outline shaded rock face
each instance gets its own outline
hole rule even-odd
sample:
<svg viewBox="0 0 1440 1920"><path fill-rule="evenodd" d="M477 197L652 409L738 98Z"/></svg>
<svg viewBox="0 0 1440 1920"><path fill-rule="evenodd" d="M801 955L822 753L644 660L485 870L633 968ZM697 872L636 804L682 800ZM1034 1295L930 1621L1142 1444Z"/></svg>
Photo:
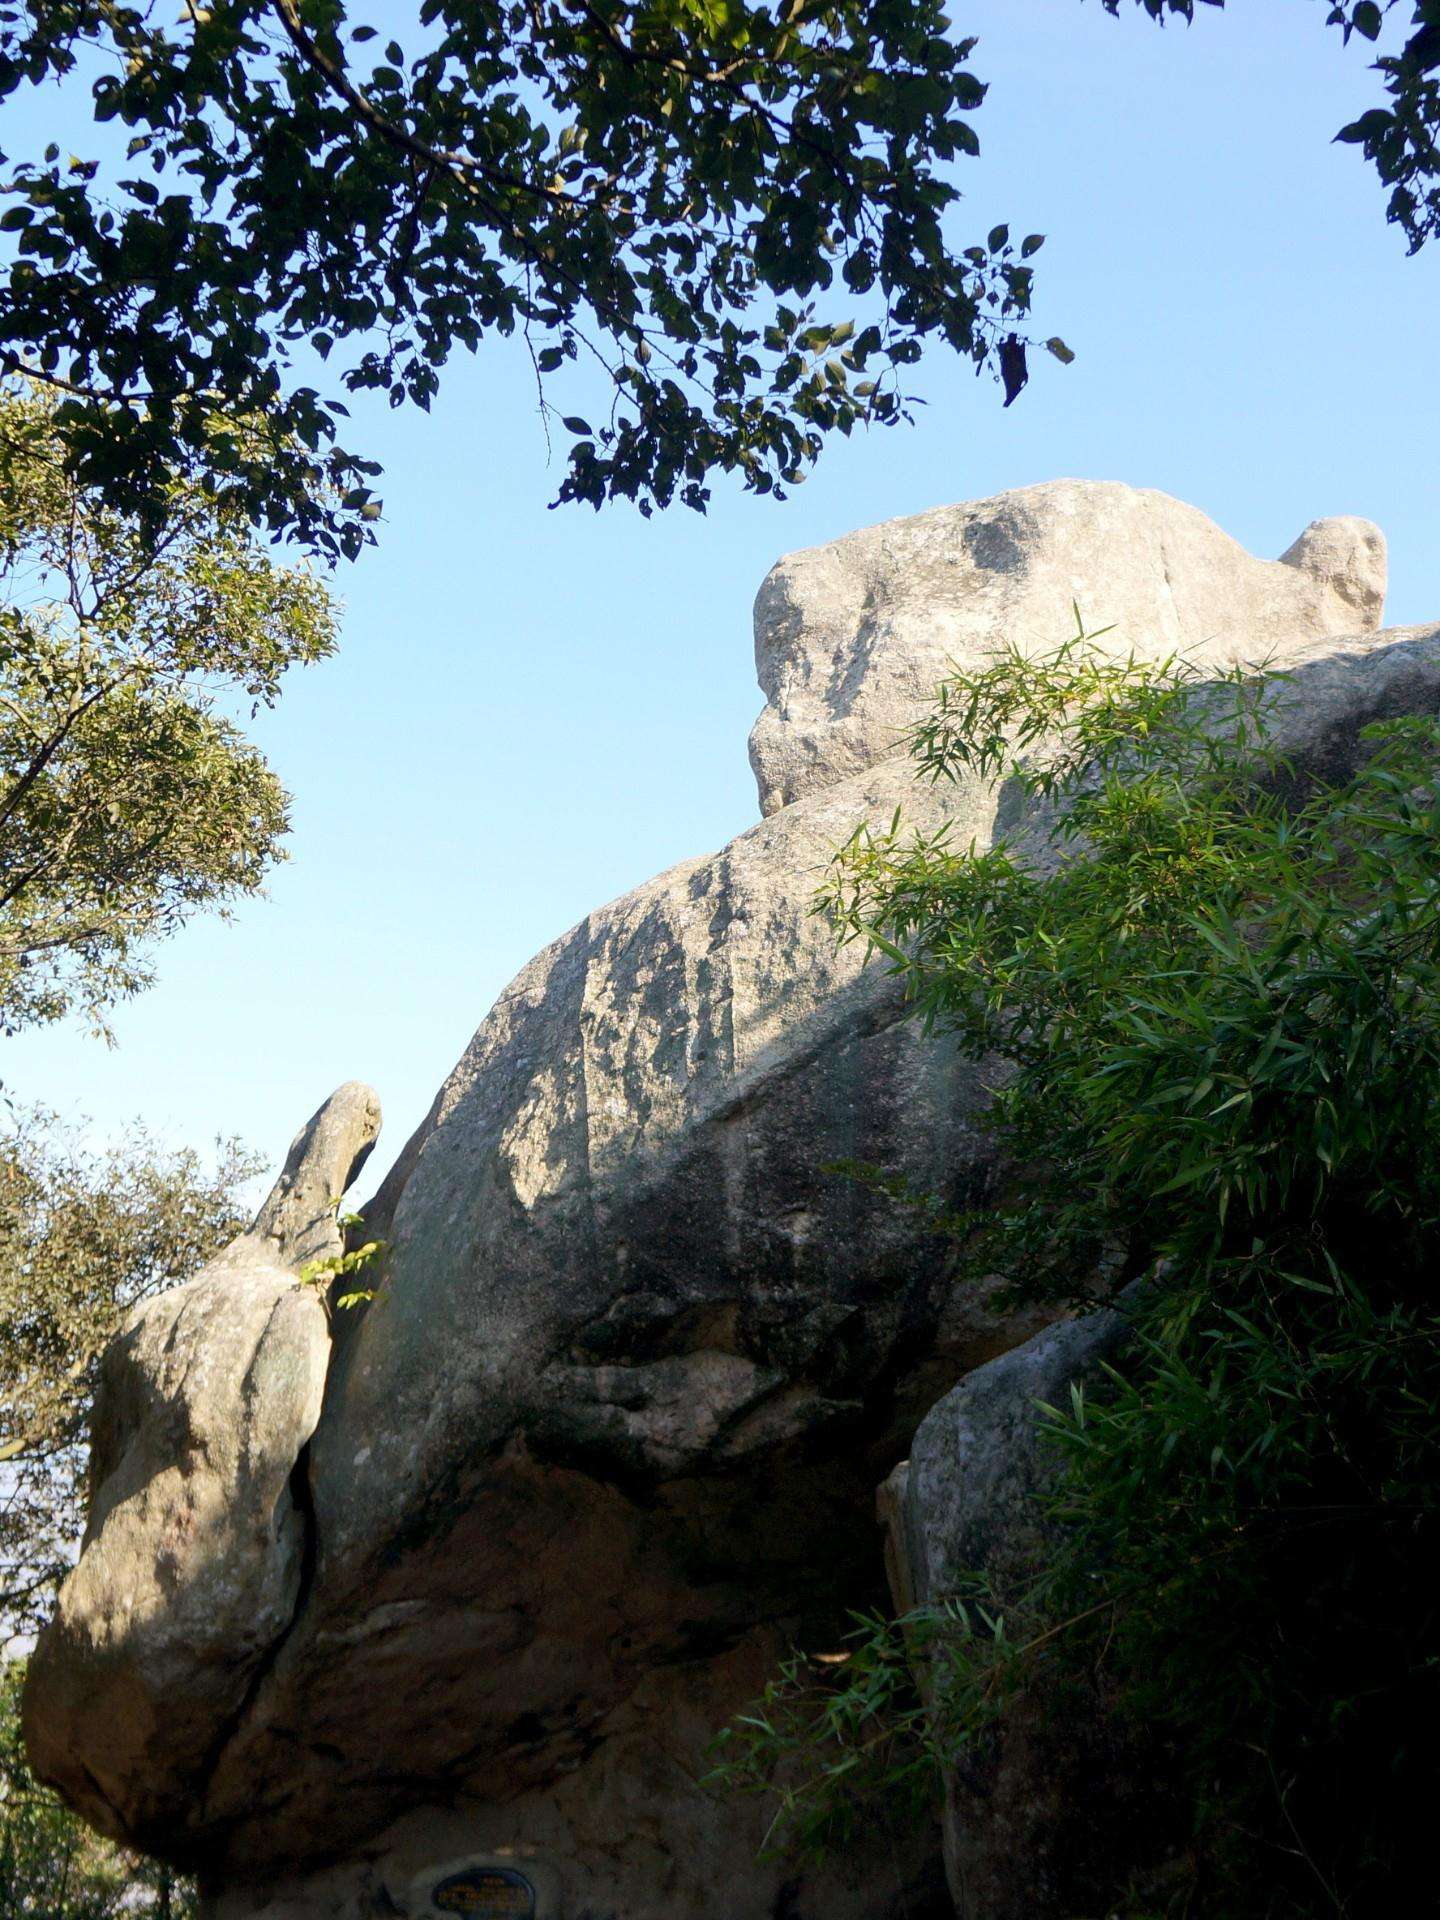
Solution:
<svg viewBox="0 0 1440 1920"><path fill-rule="evenodd" d="M885 1526L893 1597L903 1611L956 1593L967 1575L986 1568L1003 1577L1009 1570L1026 1571L1040 1544L1032 1498L1048 1473L1037 1405L1064 1406L1072 1384L1085 1380L1118 1351L1127 1330L1122 1312L1104 1311L1048 1327L1014 1349L970 1372L930 1410L915 1434L909 1459L895 1469L878 1496Z"/></svg>
<svg viewBox="0 0 1440 1920"><path fill-rule="evenodd" d="M806 751L815 784L715 855L685 863L593 914L533 960L499 999L366 1216L390 1248L374 1305L336 1322L317 1425L307 1393L294 1390L291 1473L265 1482L278 1533L227 1546L256 1592L269 1577L283 1596L244 1639L223 1608L187 1668L180 1642L143 1738L102 1725L73 1706L165 1549L148 1521L123 1557L87 1548L35 1671L28 1724L41 1770L89 1813L202 1872L222 1920L428 1914L425 1874L456 1859L533 1860L537 1920L917 1920L935 1911L925 1838L875 1842L823 1876L754 1861L764 1811L710 1800L699 1786L708 1736L745 1701L790 1637L826 1633L879 1587L873 1493L940 1392L1034 1331L953 1282L925 1218L828 1169L848 1159L904 1168L919 1188L953 1201L983 1200L989 1175L982 1075L905 1021L895 982L812 916L813 891L832 853L862 821L950 822L958 842L989 843L1001 800L983 785L917 786L889 739L822 735ZM1240 594L1295 592L1281 724L1300 758L1345 755L1361 719L1435 703L1440 653L1435 634L1335 640L1363 623L1342 592L1372 593L1378 535L1320 522L1324 572L1252 561L1210 528L1204 551L1233 553ZM1019 546L1058 552L1045 489L956 512L982 525L1008 514ZM215 1555L174 1555L153 1617L202 1616ZM1191 510L1119 489L1066 486L1078 521ZM1154 550L1155 593L1191 605L1173 542ZM303 1579L281 1578L289 1497L301 1522ZM1218 658L1234 654L1219 563L1211 570ZM139 1392L116 1432L159 1434ZM195 1448L172 1455L182 1487L209 1469ZM133 1640L114 1653L115 1686L140 1668ZM164 1733L166 1712L198 1722L182 1739ZM242 1684L206 1692L233 1656ZM923 710L935 672L926 666L909 717ZM142 1384L159 1378L148 1348L135 1362ZM245 1508L238 1475L221 1511ZM1092 616L1111 618L1100 578Z"/></svg>
<svg viewBox="0 0 1440 1920"><path fill-rule="evenodd" d="M653 1668L608 1719L589 1759L542 1784L503 1794L434 1793L412 1813L351 1841L342 1859L299 1875L228 1879L206 1903L207 1920L432 1920L432 1892L456 1863L482 1861L520 1872L535 1891L535 1920L619 1920L723 1914L754 1920L950 1920L953 1912L935 1837L878 1825L872 1840L822 1867L798 1868L759 1860L770 1812L757 1802L729 1806L696 1789L695 1776L718 1723L760 1691L790 1647L783 1630L755 1629L722 1651L679 1667Z"/></svg>
<svg viewBox="0 0 1440 1920"><path fill-rule="evenodd" d="M998 1725L945 1777L943 1821L946 1874L959 1920L1056 1920L1103 1907L1121 1863L1154 1864L1146 1849L1167 1839L1160 1756L1135 1750L1135 1736L1120 1733L1094 1686L1049 1680L1043 1672L1010 1700ZM1128 1325L1122 1312L1104 1311L1046 1329L1015 1350L973 1371L935 1406L916 1433L912 1454L882 1485L879 1497L894 1603L901 1612L945 1601L974 1573L988 1575L1001 1610L1013 1607L1045 1560L1050 1546L1036 1498L1055 1470L1057 1456L1045 1443L1039 1405L1064 1406L1072 1385L1089 1378L1122 1347Z"/></svg>

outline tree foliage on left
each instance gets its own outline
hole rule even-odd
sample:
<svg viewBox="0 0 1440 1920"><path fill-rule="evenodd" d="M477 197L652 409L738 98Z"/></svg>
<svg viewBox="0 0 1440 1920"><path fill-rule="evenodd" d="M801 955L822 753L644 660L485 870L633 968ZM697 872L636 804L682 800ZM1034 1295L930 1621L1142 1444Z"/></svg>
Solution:
<svg viewBox="0 0 1440 1920"><path fill-rule="evenodd" d="M0 395L0 1033L78 1013L100 1026L113 1002L148 983L150 948L192 915L255 892L282 851L288 797L258 751L218 708L223 699L270 703L287 668L333 649L336 612L325 584L307 568L281 565L260 549L237 506L187 482L171 487L159 538L70 475L54 398L14 387ZM192 1274L241 1224L240 1191L255 1167L231 1144L210 1169L193 1153L169 1153L138 1133L97 1158L47 1115L10 1106L0 1146L0 1641L32 1631L44 1615L79 1528L85 1457L83 1427L99 1353L131 1303Z"/></svg>
<svg viewBox="0 0 1440 1920"><path fill-rule="evenodd" d="M19 1704L25 1663L16 1659L0 1666L0 1912L9 1920L191 1920L196 1911L194 1890L167 1866L132 1855L94 1834L31 1774L21 1742Z"/></svg>
<svg viewBox="0 0 1440 1920"><path fill-rule="evenodd" d="M187 1278L245 1225L244 1187L259 1165L234 1142L221 1142L212 1164L191 1150L168 1151L140 1130L97 1154L44 1110L17 1110L0 1137L0 1646L35 1631L47 1615L82 1525L87 1457L85 1426L100 1354L131 1305Z"/></svg>
<svg viewBox="0 0 1440 1920"><path fill-rule="evenodd" d="M147 983L146 948L202 908L220 908L257 889L282 850L288 797L260 754L216 707L219 695L271 702L287 667L327 655L335 642L335 609L324 583L306 568L282 566L257 547L244 515L195 484L176 484L166 498L166 526L159 540L66 472L64 439L54 401L23 390L0 395L0 1033L79 1011L99 1020L108 1004Z"/></svg>

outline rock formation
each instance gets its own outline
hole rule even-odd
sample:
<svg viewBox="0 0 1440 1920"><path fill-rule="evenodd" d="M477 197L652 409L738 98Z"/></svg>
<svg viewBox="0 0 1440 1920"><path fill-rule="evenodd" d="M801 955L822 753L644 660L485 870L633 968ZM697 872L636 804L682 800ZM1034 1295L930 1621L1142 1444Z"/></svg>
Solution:
<svg viewBox="0 0 1440 1920"><path fill-rule="evenodd" d="M301 1600L310 1545L302 1464L320 1414L331 1350L321 1292L298 1281L305 1263L340 1252L335 1206L379 1134L379 1104L368 1089L352 1084L339 1090L294 1141L279 1179L252 1226L194 1279L136 1307L105 1354L91 1433L91 1504L80 1559L31 1663L29 1739L36 1766L98 1825L116 1837L149 1832L170 1811L165 1785L177 1775L202 1778L245 1710Z"/></svg>
<svg viewBox="0 0 1440 1920"><path fill-rule="evenodd" d="M973 1371L937 1403L918 1429L910 1457L883 1483L878 1498L895 1607L900 1613L940 1603L964 1589L969 1576L985 1575L1001 1610L1010 1610L1045 1563L1048 1543L1034 1497L1055 1469L1056 1457L1044 1447L1041 1406L1064 1407L1072 1385L1091 1376L1121 1347L1127 1327L1123 1312L1106 1310L1044 1329L1022 1345ZM1155 1768L1140 1764L1108 1726L1102 1702L1070 1687L1046 1692L1043 1675L1011 1701L1001 1723L944 1780L943 1829L947 1877L960 1920L1025 1920L1092 1910L1086 1894L1104 1898L1105 1870L1139 1858L1149 1837L1164 1828L1144 1799Z"/></svg>
<svg viewBox="0 0 1440 1920"><path fill-rule="evenodd" d="M1117 651L1159 656L1180 652L1207 660L1262 659L1277 645L1304 637L1372 631L1380 622L1386 583L1386 550L1382 533L1368 522L1347 517L1316 521L1274 563L1253 558L1202 513L1162 494L1121 485L1061 481L879 525L781 560L762 584L754 612L757 673L767 704L751 733L750 754L766 816L902 749L904 734L952 663L974 667L1001 642L1047 652L1074 631L1074 610Z"/></svg>
<svg viewBox="0 0 1440 1920"><path fill-rule="evenodd" d="M1344 753L1362 719L1436 703L1440 633L1378 636L1384 543L1363 521L1317 522L1279 563L1255 561L1193 510L1152 492L1066 482L893 524L781 562L756 605L757 654L768 704L751 741L766 819L713 856L686 862L590 916L532 961L495 1005L365 1217L389 1248L374 1305L336 1320L317 1423L324 1323L318 1302L289 1290L294 1253L284 1233L262 1286L254 1237L187 1288L140 1311L106 1363L88 1544L34 1663L26 1722L37 1765L96 1823L202 1872L218 1920L497 1911L555 1920L914 1920L948 1911L920 1845L886 1837L821 1873L756 1862L763 1810L710 1801L696 1784L708 1735L756 1689L789 1635L826 1631L874 1590L880 1557L870 1504L928 1406L961 1375L1033 1333L953 1282L926 1218L833 1171L846 1159L904 1168L924 1191L979 1200L988 1174L980 1077L905 1021L896 981L812 916L812 893L832 852L862 822L906 816L986 845L1003 799L979 783L917 787L897 743L946 666L1013 639L1050 646L1073 631L1072 599L1122 647L1222 661L1275 649L1297 673L1280 697L1287 741L1301 757Z"/></svg>

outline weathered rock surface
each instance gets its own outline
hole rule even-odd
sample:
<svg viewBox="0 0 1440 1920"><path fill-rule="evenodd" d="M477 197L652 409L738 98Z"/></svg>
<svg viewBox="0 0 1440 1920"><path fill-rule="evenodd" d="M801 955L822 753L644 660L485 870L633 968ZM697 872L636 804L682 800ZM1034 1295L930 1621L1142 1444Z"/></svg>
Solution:
<svg viewBox="0 0 1440 1920"><path fill-rule="evenodd" d="M250 1229L191 1281L135 1308L105 1355L92 1425L91 1507L81 1556L30 1662L24 1725L34 1764L96 1825L119 1838L163 1836L173 1815L173 1782L203 1778L235 1725L301 1600L309 1531L292 1479L319 1418L330 1347L326 1311L317 1290L296 1284L303 1263L340 1251L335 1204L378 1136L379 1107L369 1089L350 1084L332 1097L297 1138L275 1187Z"/></svg>
<svg viewBox="0 0 1440 1920"><path fill-rule="evenodd" d="M688 863L592 916L533 962L501 999L445 1089L405 1176L383 1196L390 1253L381 1295L338 1348L309 1465L319 1556L307 1611L199 1797L181 1773L172 1778L173 1838L253 1877L370 1834L409 1802L440 1805L464 1795L475 1832L545 1846L566 1873L566 1911L612 1912L584 1890L596 1881L623 1920L734 1912L709 1872L728 1848L747 1860L764 1824L697 1796L704 1739L747 1698L756 1668L728 1656L762 1625L771 1649L873 1583L877 1565L867 1513L874 1481L944 1382L1016 1337L975 1295L956 1297L923 1223L824 1167L847 1158L912 1165L917 1179L952 1193L982 1165L976 1079L899 1017L894 987L810 915L812 887L860 812L889 816L909 776L895 767L762 824L714 858ZM640 1689L652 1721L675 1725L653 1850L631 1847L620 1865L602 1836L632 1816L633 1781L613 1756ZM894 1873L876 1858L849 1891L796 1893L795 1917L888 1915ZM769 1914L792 1870L747 1867L745 1913ZM980 791L943 802L983 841L996 803Z"/></svg>
<svg viewBox="0 0 1440 1920"><path fill-rule="evenodd" d="M937 1604L966 1590L969 1576L986 1575L1001 1610L1013 1609L1045 1562L1051 1545L1036 1498L1056 1469L1057 1457L1044 1438L1043 1406L1064 1407L1073 1385L1091 1378L1121 1347L1128 1326L1123 1311L1103 1311L1044 1330L1015 1350L977 1369L945 1396L921 1424L910 1456L883 1484L879 1498L894 1601L900 1611ZM1106 1727L1102 1702L1095 1695L1046 1691L1043 1676L1011 1701L997 1729L946 1776L943 1819L946 1872L959 1920L1058 1920L1091 1907L1087 1871L1136 1857L1136 1775L1143 1795L1144 1773Z"/></svg>
<svg viewBox="0 0 1440 1920"><path fill-rule="evenodd" d="M980 1199L988 1174L981 1075L904 1021L896 983L812 916L812 893L832 852L861 821L950 822L960 843L1019 826L1011 800L980 785L917 786L886 738L819 731L804 764L826 776L715 855L684 863L592 915L533 960L495 1005L366 1217L390 1245L378 1299L336 1330L318 1426L297 1388L290 1464L311 1567L292 1620L244 1641L246 1681L214 1745L166 1735L158 1707L124 1765L71 1698L105 1659L137 1556L94 1557L104 1517L32 1686L30 1728L43 1771L88 1809L85 1770L103 1771L114 1822L206 1873L226 1920L424 1913L406 1889L438 1860L539 1849L558 1904L540 1920L885 1920L904 1911L892 1874L867 1853L823 1879L752 1864L755 1810L709 1802L697 1787L706 1735L752 1694L758 1667L793 1633L827 1632L872 1590L880 1568L872 1496L939 1392L1032 1332L953 1283L926 1219L827 1169L849 1159L905 1168L920 1189ZM1206 566L1191 580L1179 534L1148 545L1152 601L1186 608L1186 628L1122 636L1141 650L1213 631L1219 660L1240 649L1219 554L1232 553L1237 594L1296 670L1277 698L1285 740L1303 758L1344 758L1363 719L1437 703L1440 631L1336 640L1337 626L1371 619L1376 535L1312 534L1319 571L1252 561L1187 508L1065 483L1068 520L1097 568L1094 527L1183 523ZM1044 488L969 510L1069 580ZM217 1629L166 1672L167 1712L207 1687L241 1641ZM178 1618L215 1576L204 1546L174 1556L164 1607ZM280 1549L255 1537L229 1548L255 1584ZM1014 637L1004 596L989 599L990 644ZM893 706L893 646L867 655ZM114 1660L116 1715L135 1642L120 1638ZM1114 617L1099 572L1087 614ZM914 675L913 719L938 673ZM923 1848L900 1875L923 1878Z"/></svg>
<svg viewBox="0 0 1440 1920"><path fill-rule="evenodd" d="M1070 1385L1088 1377L1120 1347L1127 1324L1123 1313L1105 1310L1045 1328L1024 1343L969 1373L931 1409L916 1432L909 1459L896 1468L880 1492L880 1511L888 1536L892 1592L901 1610L938 1601L959 1591L967 1576L982 1570L1004 1577L1033 1566L1040 1540L1032 1497L1050 1470L1039 1407L1067 1405Z"/></svg>
<svg viewBox="0 0 1440 1920"><path fill-rule="evenodd" d="M505 1795L433 1791L414 1812L352 1840L336 1863L292 1876L228 1879L206 1906L207 1920L431 1920L436 1910L427 1896L453 1862L483 1860L517 1869L536 1890L535 1920L686 1920L695 1915L766 1920L951 1920L952 1908L935 1835L893 1829L881 1816L868 1840L818 1869L760 1860L770 1810L759 1801L724 1802L696 1788L715 1729L743 1702L753 1700L791 1648L783 1629L765 1627L716 1653L650 1672L605 1723L589 1759L543 1784ZM393 1693L373 1708L378 1737L400 1719L403 1702Z"/></svg>
<svg viewBox="0 0 1440 1920"><path fill-rule="evenodd" d="M1159 492L1112 483L1058 481L886 523L783 558L765 579L755 603L755 662L767 703L751 734L750 753L765 815L893 754L951 665L978 666L1001 642L1046 652L1073 634L1077 605L1090 630L1112 627L1107 644L1153 657L1194 650L1217 662L1238 652L1251 661L1300 636L1361 633L1379 627L1386 584L1386 544L1377 527L1349 516L1314 522L1277 562L1255 559L1198 510Z"/></svg>

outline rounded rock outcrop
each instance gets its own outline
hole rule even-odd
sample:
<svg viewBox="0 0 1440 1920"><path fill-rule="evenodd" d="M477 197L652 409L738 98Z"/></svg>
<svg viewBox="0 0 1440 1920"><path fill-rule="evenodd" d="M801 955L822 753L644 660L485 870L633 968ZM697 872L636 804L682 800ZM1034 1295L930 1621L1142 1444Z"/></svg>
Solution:
<svg viewBox="0 0 1440 1920"><path fill-rule="evenodd" d="M1368 632L1380 626L1386 583L1385 538L1371 523L1350 517L1313 522L1278 562L1254 558L1203 513L1161 492L1114 483L1061 480L885 523L780 559L761 586L753 613L757 674L767 702L750 735L750 755L766 815L902 750L905 732L951 666L976 667L1003 641L1027 651L1048 651L1074 631L1076 610L1091 630L1109 628L1104 644L1152 658L1177 653L1262 659L1275 645L1308 636Z"/></svg>
<svg viewBox="0 0 1440 1920"><path fill-rule="evenodd" d="M1026 832L1011 799L978 780L917 785L894 737L922 713L949 654L975 662L1006 640L1055 646L1073 630L1072 598L1122 646L1228 664L1251 648L1287 667L1277 721L1298 759L1345 756L1364 720L1430 707L1440 698L1440 634L1374 635L1324 567L1254 561L1194 509L1125 488L1065 482L873 530L782 563L767 588L769 726L759 753L767 817L714 855L681 864L592 914L530 962L494 1005L365 1217L387 1249L374 1303L337 1321L318 1419L297 1385L288 1444L314 1427L284 1486L304 1519L304 1567L291 1619L258 1657L236 1623L232 1644L246 1679L211 1745L164 1737L161 1714L121 1763L97 1720L69 1710L108 1628L156 1576L142 1550L97 1557L94 1527L31 1685L29 1728L41 1770L84 1807L86 1770L103 1779L117 1827L205 1873L217 1920L322 1920L364 1912L407 1915L434 1862L534 1859L565 1920L882 1920L930 1912L924 1837L903 1843L898 1873L882 1833L825 1876L753 1861L765 1816L704 1795L705 1744L794 1637L832 1631L880 1578L871 1501L928 1408L960 1376L1034 1333L1035 1322L994 1314L981 1287L957 1282L931 1216L846 1173L856 1161L897 1169L948 1205L983 1204L991 1174L984 1075L906 1018L902 983L814 916L814 890L835 850L863 823L948 827L958 845ZM187 1672L179 1632L164 1687L177 1703L226 1668L220 1615ZM199 1551L170 1565L172 1618L200 1611L212 1563ZM134 1395L135 1415L163 1469L163 1432ZM204 1464L175 1430L179 1484ZM206 1340L244 1342L218 1312ZM234 1524L249 1510L232 1477ZM236 1431L249 1415L227 1386Z"/></svg>

